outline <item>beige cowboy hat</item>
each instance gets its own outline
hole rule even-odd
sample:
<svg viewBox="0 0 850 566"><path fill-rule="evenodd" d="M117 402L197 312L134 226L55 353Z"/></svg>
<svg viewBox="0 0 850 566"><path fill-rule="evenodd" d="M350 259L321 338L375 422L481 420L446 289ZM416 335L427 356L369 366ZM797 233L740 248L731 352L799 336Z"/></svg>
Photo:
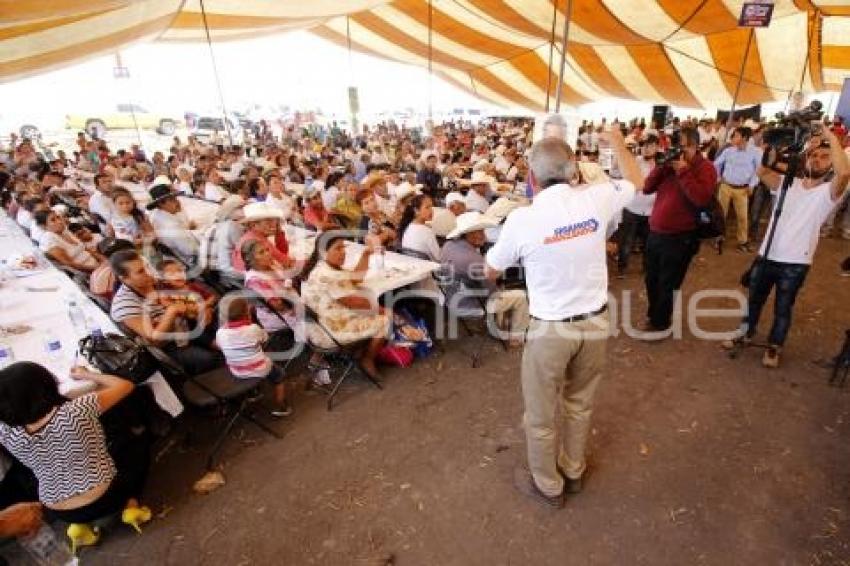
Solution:
<svg viewBox="0 0 850 566"><path fill-rule="evenodd" d="M496 221L476 211L463 213L456 218L456 227L445 237L448 239L454 239L459 237L464 234L474 231L497 227L499 225Z"/></svg>
<svg viewBox="0 0 850 566"><path fill-rule="evenodd" d="M244 213L244 218L239 221L242 223L248 223L268 219L273 219L284 220L284 215L282 211L275 207L265 202L258 202L245 205L243 209Z"/></svg>
<svg viewBox="0 0 850 566"><path fill-rule="evenodd" d="M512 211L525 205L521 203L506 197L500 197L490 205L484 215L485 216L498 222L500 222L506 218Z"/></svg>
<svg viewBox="0 0 850 566"><path fill-rule="evenodd" d="M456 228L457 221L455 215L449 210L445 208L435 207L433 210L433 217L428 223L436 236L439 237L444 238Z"/></svg>

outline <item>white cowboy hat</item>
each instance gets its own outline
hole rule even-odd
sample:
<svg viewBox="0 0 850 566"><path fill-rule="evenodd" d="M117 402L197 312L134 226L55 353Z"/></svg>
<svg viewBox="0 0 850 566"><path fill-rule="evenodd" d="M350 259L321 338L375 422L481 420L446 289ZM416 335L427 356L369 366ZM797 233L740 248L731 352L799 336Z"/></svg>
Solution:
<svg viewBox="0 0 850 566"><path fill-rule="evenodd" d="M158 175L149 186L152 187L160 185L164 185L171 186L172 182L167 176L163 175Z"/></svg>
<svg viewBox="0 0 850 566"><path fill-rule="evenodd" d="M465 198L460 192L452 191L447 194L445 198L445 206L448 208L452 203L458 202L465 203Z"/></svg>
<svg viewBox="0 0 850 566"><path fill-rule="evenodd" d="M445 237L448 239L454 239L469 232L491 228L498 226L497 222L491 218L489 218L477 211L473 211L462 214L456 218L456 227Z"/></svg>
<svg viewBox="0 0 850 566"><path fill-rule="evenodd" d="M258 202L254 203L250 203L244 206L244 218L239 221L242 223L246 223L268 219L273 219L284 220L284 215L282 211L275 207L265 202Z"/></svg>
<svg viewBox="0 0 850 566"><path fill-rule="evenodd" d="M471 179L461 179L460 184L464 186L469 186L481 184L487 184L494 190L496 189L497 183L496 179L489 175L485 171L477 170L472 172Z"/></svg>
<svg viewBox="0 0 850 566"><path fill-rule="evenodd" d="M220 205L215 217L216 221L222 221L230 218L235 211L245 206L245 202L243 198L237 195L230 195Z"/></svg>
<svg viewBox="0 0 850 566"><path fill-rule="evenodd" d="M409 183L410 182L405 181L398 185L395 190L396 199L400 201L412 195L419 194L421 191Z"/></svg>

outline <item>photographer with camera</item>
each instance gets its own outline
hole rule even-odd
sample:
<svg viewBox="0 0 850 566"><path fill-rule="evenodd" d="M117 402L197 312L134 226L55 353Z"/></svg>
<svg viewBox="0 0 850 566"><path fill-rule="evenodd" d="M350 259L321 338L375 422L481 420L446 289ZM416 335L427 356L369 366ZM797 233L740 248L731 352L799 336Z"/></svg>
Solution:
<svg viewBox="0 0 850 566"><path fill-rule="evenodd" d="M773 238L768 237L762 245L748 276L749 290L748 313L743 322L740 337L723 345L727 348L749 343L756 332L761 311L775 285L775 310L773 323L762 362L765 367L778 368L780 352L790 328L793 305L809 270L818 242L821 225L840 200L850 180L850 162L836 136L826 128L812 134L815 144L808 144L803 156L805 160L802 175L794 178L788 187L784 199L778 197L768 229L768 236L773 232ZM778 149L769 149L758 174L762 181L775 194L783 184L784 176L776 172Z"/></svg>
<svg viewBox="0 0 850 566"><path fill-rule="evenodd" d="M657 194L649 221L650 231L647 241L645 256L646 267L645 278L648 302L648 321L643 325L641 339L658 340L667 338L670 334L675 292L680 289L692 259L699 249L696 219L697 210L707 205L715 195L717 183L717 173L712 163L703 157L699 149L699 135L695 128L685 127L679 133L681 146L668 150L663 161L652 170L645 182L644 194Z"/></svg>

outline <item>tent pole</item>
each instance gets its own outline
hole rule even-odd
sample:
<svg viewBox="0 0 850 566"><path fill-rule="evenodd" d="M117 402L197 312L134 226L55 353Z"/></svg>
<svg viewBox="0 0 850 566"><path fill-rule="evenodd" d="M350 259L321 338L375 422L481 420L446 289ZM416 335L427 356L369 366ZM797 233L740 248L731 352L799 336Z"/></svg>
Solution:
<svg viewBox="0 0 850 566"><path fill-rule="evenodd" d="M727 136L732 123L737 100L742 82L748 56L754 35L754 28L750 28L750 32L746 46L739 74L735 92L733 98L729 115L727 120L726 127Z"/></svg>
<svg viewBox="0 0 850 566"><path fill-rule="evenodd" d="M562 45L558 83L556 87L555 108L555 113L559 113L560 109L562 93L562 88L564 80L565 67L569 33L570 21L572 17L573 4L573 0L567 0L567 10L565 14L565 18Z"/></svg>
<svg viewBox="0 0 850 566"><path fill-rule="evenodd" d="M223 123L226 131L230 146L234 145L226 107L215 57L212 45L205 7L204 0L199 0L201 11L202 19L205 31L206 39L208 45L213 71L223 115Z"/></svg>
<svg viewBox="0 0 850 566"><path fill-rule="evenodd" d="M555 32L557 16L557 2L553 2L553 7L552 22L550 36L550 45L548 63L549 72L547 76L547 84L545 106L545 111L548 113L550 109L551 87L552 77L552 70L555 36Z"/></svg>
<svg viewBox="0 0 850 566"><path fill-rule="evenodd" d="M353 64L352 53L350 29L350 16L346 16L346 31L348 54L350 81L350 88L356 88L354 84ZM358 129L357 113L359 109L359 100L358 103L358 108L356 108L352 102L351 94L352 90L349 90L349 110L350 112L352 137L356 137Z"/></svg>
<svg viewBox="0 0 850 566"><path fill-rule="evenodd" d="M432 43L433 21L433 4L432 0L428 0L428 71L429 75L428 80L428 119L431 124L430 127L433 128L433 72L432 67L433 57L432 52L433 48Z"/></svg>

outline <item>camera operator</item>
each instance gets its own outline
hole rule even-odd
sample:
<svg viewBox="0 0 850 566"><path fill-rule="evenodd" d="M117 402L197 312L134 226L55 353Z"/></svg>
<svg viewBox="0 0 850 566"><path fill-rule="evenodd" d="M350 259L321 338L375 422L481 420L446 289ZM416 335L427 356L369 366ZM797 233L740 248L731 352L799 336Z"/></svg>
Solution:
<svg viewBox="0 0 850 566"><path fill-rule="evenodd" d="M674 292L680 289L690 263L699 248L696 220L697 209L707 205L715 193L717 182L717 173L712 163L703 157L699 150L699 135L695 129L687 127L680 130L681 152L674 149L667 153L668 159L653 169L646 180L644 194L657 194L649 221L650 231L647 241L645 256L646 266L645 280L648 302L648 320L642 328L645 332L640 338L648 340L657 340L669 337L674 303Z"/></svg>
<svg viewBox="0 0 850 566"><path fill-rule="evenodd" d="M756 332L761 311L774 285L776 289L774 321L768 339L768 347L762 359L763 366L770 368L778 367L780 353L790 327L793 305L810 267L818 241L821 225L840 200L850 180L850 162L839 141L831 131L825 129L813 138L822 140L816 145L808 145L802 177L795 178L788 189L769 252L765 258L766 241L762 243L758 257L749 275L749 290L748 313L741 328L742 336L732 343L749 342ZM784 179L781 175L763 165L759 170L760 178L774 193L778 191ZM769 235L776 220L775 209L767 230ZM728 341L724 346L731 347Z"/></svg>

